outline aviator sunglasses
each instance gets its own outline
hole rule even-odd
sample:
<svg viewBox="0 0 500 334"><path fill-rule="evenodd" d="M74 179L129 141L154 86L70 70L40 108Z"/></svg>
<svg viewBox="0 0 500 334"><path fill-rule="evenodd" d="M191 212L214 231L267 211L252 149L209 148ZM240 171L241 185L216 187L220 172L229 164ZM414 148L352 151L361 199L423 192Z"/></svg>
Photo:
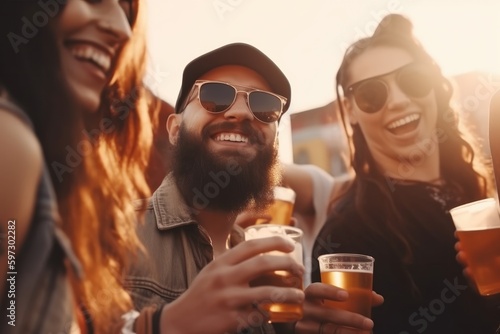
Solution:
<svg viewBox="0 0 500 334"><path fill-rule="evenodd" d="M411 63L393 71L377 76L362 80L349 86L346 91L348 96L352 95L359 109L367 113L375 113L382 109L386 104L389 96L389 89L388 84L381 78L394 75L397 84L400 88L408 97L415 98L421 98L430 93L434 86L433 81L433 75L431 70L428 65L416 63Z"/></svg>
<svg viewBox="0 0 500 334"><path fill-rule="evenodd" d="M258 120L264 123L272 123L279 120L283 112L283 108L287 100L285 97L269 92L253 88L229 84L224 82L201 80L196 80L192 88L197 87L197 97L200 103L207 112L215 114L222 113L230 109L236 100L238 92L245 93L247 104L254 117ZM192 97L187 99L184 107L191 101Z"/></svg>

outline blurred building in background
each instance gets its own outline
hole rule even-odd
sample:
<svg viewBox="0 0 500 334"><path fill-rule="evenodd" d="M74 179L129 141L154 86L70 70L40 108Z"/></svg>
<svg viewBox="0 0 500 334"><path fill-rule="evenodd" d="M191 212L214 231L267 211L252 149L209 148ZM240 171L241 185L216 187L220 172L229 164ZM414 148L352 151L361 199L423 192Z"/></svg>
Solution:
<svg viewBox="0 0 500 334"><path fill-rule="evenodd" d="M318 166L329 173L334 176L344 174L347 170L347 142L341 122L338 117L336 100L324 106L291 115L291 124L293 155L294 162L298 164L313 164Z"/></svg>

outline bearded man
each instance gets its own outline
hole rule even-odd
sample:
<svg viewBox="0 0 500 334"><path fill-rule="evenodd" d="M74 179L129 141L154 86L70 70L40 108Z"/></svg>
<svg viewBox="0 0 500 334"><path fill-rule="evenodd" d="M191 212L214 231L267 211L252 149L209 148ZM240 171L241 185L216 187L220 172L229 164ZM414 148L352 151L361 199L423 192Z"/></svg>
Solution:
<svg viewBox="0 0 500 334"><path fill-rule="evenodd" d="M139 235L149 255L135 262L124 281L131 292L136 308L141 308L152 303L160 304L176 300L190 285L200 271L229 248L231 243L237 243L242 234L234 222L237 214L251 206L258 207L267 204L272 198L272 188L280 182L280 172L277 157L277 130L279 120L290 104L291 90L288 80L278 67L264 54L252 46L240 43L227 45L203 55L190 62L184 70L182 83L174 113L166 120L169 139L174 148L172 170L141 210L145 210L145 222L139 226Z"/></svg>

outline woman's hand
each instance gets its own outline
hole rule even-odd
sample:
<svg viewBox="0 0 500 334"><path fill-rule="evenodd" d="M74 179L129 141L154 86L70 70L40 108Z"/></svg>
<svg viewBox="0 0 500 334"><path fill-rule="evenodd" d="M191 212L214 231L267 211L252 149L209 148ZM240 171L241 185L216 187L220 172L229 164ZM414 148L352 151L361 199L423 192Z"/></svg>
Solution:
<svg viewBox="0 0 500 334"><path fill-rule="evenodd" d="M455 249L457 252L456 258L457 262L463 266L464 268L462 272L464 276L467 280L469 285L475 289L476 291L477 289L476 284L472 274L466 252L463 249L462 245L460 241L455 242ZM455 235L456 237L456 232Z"/></svg>
<svg viewBox="0 0 500 334"><path fill-rule="evenodd" d="M334 309L324 306L323 301L325 299L337 301L343 301L349 298L347 291L331 285L322 283L313 283L305 289L304 315L303 319L296 323L295 334L324 334L328 333L345 334L370 334L374 324L372 320L359 314L339 309ZM372 305L377 306L383 304L383 297L373 291Z"/></svg>

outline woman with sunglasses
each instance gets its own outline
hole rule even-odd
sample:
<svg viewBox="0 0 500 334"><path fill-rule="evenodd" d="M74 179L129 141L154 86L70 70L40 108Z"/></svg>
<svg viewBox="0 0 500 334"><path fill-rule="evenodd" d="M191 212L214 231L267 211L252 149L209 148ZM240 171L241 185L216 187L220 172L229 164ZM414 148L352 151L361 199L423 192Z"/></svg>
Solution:
<svg viewBox="0 0 500 334"><path fill-rule="evenodd" d="M373 309L374 333L390 334L395 333L493 333L498 318L462 276L462 269L455 259L454 225L448 211L452 207L492 195L491 175L483 163L481 155L451 105L452 85L441 73L440 69L412 34L412 24L404 16L393 14L384 18L372 36L356 42L347 50L336 77L339 108L346 132L350 133L351 161L356 174L352 184L339 199L333 202L328 219L317 238L313 250L314 256L329 253L360 253L375 257L373 289L385 297L384 305ZM313 265L312 281L320 281L318 265ZM352 130L346 128L348 121Z"/></svg>

